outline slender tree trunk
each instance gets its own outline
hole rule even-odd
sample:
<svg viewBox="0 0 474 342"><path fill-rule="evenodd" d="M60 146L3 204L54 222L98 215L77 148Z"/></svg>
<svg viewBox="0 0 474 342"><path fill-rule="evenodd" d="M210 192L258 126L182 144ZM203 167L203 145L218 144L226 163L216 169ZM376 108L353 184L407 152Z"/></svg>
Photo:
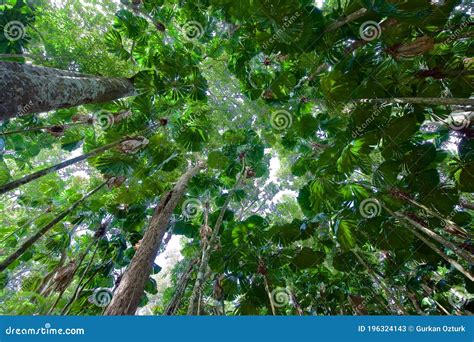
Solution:
<svg viewBox="0 0 474 342"><path fill-rule="evenodd" d="M120 283L113 297L111 302L103 314L107 315L133 315L138 307L141 298L143 294L145 285L151 272L153 263L163 238L166 232L171 215L179 201L182 197L190 180L205 166L200 161L196 166L192 167L185 173L181 177L173 189L163 196L157 207L156 207L148 228L143 237L142 241Z"/></svg>
<svg viewBox="0 0 474 342"><path fill-rule="evenodd" d="M460 206L465 209L467 209L474 210L474 203L468 202L468 201L463 199L463 200L460 201Z"/></svg>
<svg viewBox="0 0 474 342"><path fill-rule="evenodd" d="M81 266L90 250L93 245L96 241L95 239L94 241L90 243L86 249L82 254L80 258L78 263L74 269L72 275L71 275L69 283L63 287L58 296L52 307L49 310L47 314L51 314L56 307L65 292L69 286L73 281L75 275ZM98 243L95 250L96 251L98 247ZM95 251L94 254L95 256Z"/></svg>
<svg viewBox="0 0 474 342"><path fill-rule="evenodd" d="M407 296L410 300L412 302L413 306L418 314L421 315L425 315L425 314L421 308L418 303L417 298L415 294L409 291L407 291Z"/></svg>
<svg viewBox="0 0 474 342"><path fill-rule="evenodd" d="M378 277L375 273L359 254L357 251L353 250L353 253L357 258L361 264L365 267L369 274L372 278L384 291L387 297L388 298L392 300L396 307L399 314L406 315L406 313L402 305L396 298L392 293L392 292ZM391 303L388 304L392 305Z"/></svg>
<svg viewBox="0 0 474 342"><path fill-rule="evenodd" d="M9 131L4 132L0 131L0 136L4 136L9 135L23 133L29 132L38 131L45 129L49 129L54 128L59 126L64 127L64 129L68 128L69 127L81 125L89 125L89 123L85 122L78 122L76 123L72 123L61 125L56 125L42 126L26 128L27 129L21 129Z"/></svg>
<svg viewBox="0 0 474 342"><path fill-rule="evenodd" d="M50 173L55 172L78 162L97 155L114 147L127 140L126 138L119 140L95 149L87 153L46 168L23 177L19 179L6 184L0 187L0 195L19 187L32 181L42 177Z"/></svg>
<svg viewBox="0 0 474 342"><path fill-rule="evenodd" d="M460 272L470 280L474 282L474 276L468 272L465 268L456 261L448 256L427 239L424 237L417 231L413 228L410 227L410 229L417 238L418 238L435 252L449 263L456 269Z"/></svg>
<svg viewBox="0 0 474 342"><path fill-rule="evenodd" d="M414 227L425 234L430 237L434 240L440 243L445 247L452 250L454 252L460 257L469 263L474 265L474 258L472 255L458 247L456 245L415 221L404 215L399 213L395 213L383 204L384 209L395 218L402 219L409 223Z"/></svg>
<svg viewBox="0 0 474 342"><path fill-rule="evenodd" d="M17 229L11 233L6 236L5 238L0 241L0 244L2 244L6 241L12 236L18 232L25 228L25 226L30 226L37 219L43 215L51 209L51 207L48 207L45 211L32 218L23 224Z"/></svg>
<svg viewBox="0 0 474 342"><path fill-rule="evenodd" d="M192 272L195 266L199 261L201 259L197 258L190 262L190 264L185 272L181 276L176 288L175 292L166 309L164 315L170 316L175 314L179 308L184 294L188 284L191 277Z"/></svg>
<svg viewBox="0 0 474 342"><path fill-rule="evenodd" d="M99 244L97 240L96 242L96 246L92 255L78 282L76 287L69 301L68 302L61 311L61 315L64 315L66 311L70 306L76 300L81 284L85 277L93 262L98 250L99 246ZM77 268L78 270L79 268L79 264Z"/></svg>
<svg viewBox="0 0 474 342"><path fill-rule="evenodd" d="M208 265L211 252L218 237L221 224L222 224L225 212L230 202L232 196L240 184L242 179L245 172L245 166L243 166L242 171L236 181L235 185L229 193L222 207L218 217L210 239L208 245L203 249L201 261L196 279L193 290L190 300L187 315L196 315L196 303L202 290L202 288L207 280L206 273Z"/></svg>
<svg viewBox="0 0 474 342"><path fill-rule="evenodd" d="M463 238L468 238L468 234L465 229L462 228L457 226L454 222L446 218L445 218L429 208L422 204L410 198L404 196L405 200L423 210L429 214L439 219L449 225L450 228L458 232L460 236L465 237Z"/></svg>
<svg viewBox="0 0 474 342"><path fill-rule="evenodd" d="M329 32L334 31L339 28L350 22L354 21L364 16L368 11L366 8L362 8L358 10L344 17L343 17L327 26L327 27L324 32L326 33Z"/></svg>
<svg viewBox="0 0 474 342"><path fill-rule="evenodd" d="M266 275L264 273L263 275L265 290L269 299L272 315L274 316L276 315L276 311L273 300L272 295L270 289L269 283Z"/></svg>
<svg viewBox="0 0 474 342"><path fill-rule="evenodd" d="M132 82L124 78L110 78L87 75L56 69L12 62L0 61L0 83L2 90L0 94L0 121L13 117L63 108L67 108L90 103L101 103L111 101L135 94Z"/></svg>
<svg viewBox="0 0 474 342"><path fill-rule="evenodd" d="M94 194L106 185L106 181L99 186L85 195L79 200L74 203L67 209L62 212L55 218L47 224L36 233L27 240L12 254L5 259L0 263L0 272L5 270L9 265L15 261L26 251L38 240L58 223L64 218L74 211L74 210L88 198Z"/></svg>
<svg viewBox="0 0 474 342"><path fill-rule="evenodd" d="M58 263L53 269L53 270L46 275L43 279L37 291L39 294L46 295L46 290L48 287L50 281L53 277L59 268L62 267L67 257L67 252L70 246L71 241L74 234L76 230L82 223L83 219L80 219L78 223L76 223L69 233L68 235L69 235L67 244L62 251L60 259Z"/></svg>
<svg viewBox="0 0 474 342"><path fill-rule="evenodd" d="M412 97L406 97L402 98L382 98L360 99L353 99L348 102L369 103L400 103L409 104L432 105L449 105L474 106L474 99L466 98L446 98Z"/></svg>

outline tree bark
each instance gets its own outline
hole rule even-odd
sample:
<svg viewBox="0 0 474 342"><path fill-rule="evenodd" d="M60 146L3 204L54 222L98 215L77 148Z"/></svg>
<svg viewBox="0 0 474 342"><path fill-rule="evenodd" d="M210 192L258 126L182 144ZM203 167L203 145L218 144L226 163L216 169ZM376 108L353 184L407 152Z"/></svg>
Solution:
<svg viewBox="0 0 474 342"><path fill-rule="evenodd" d="M186 270L181 276L177 285L175 292L166 309L163 315L169 315L167 316L175 315L180 306L182 298L185 292L187 286L191 277L191 275L195 265L199 262L199 257L190 262L190 264Z"/></svg>
<svg viewBox="0 0 474 342"><path fill-rule="evenodd" d="M189 169L182 176L172 190L165 194L156 208L148 228L143 237L140 246L136 252L116 291L115 292L111 302L103 314L107 315L134 315L144 291L145 284L148 279L151 272L154 260L168 226L171 215L179 201L182 197L190 180L205 166L200 161L197 165Z"/></svg>
<svg viewBox="0 0 474 342"><path fill-rule="evenodd" d="M352 252L367 271L375 283L376 282L383 290L387 298L392 300L393 304L396 308L397 309L397 313L402 315L406 315L406 313L404 309L402 304L396 297L388 287L382 282L374 271L364 260L355 249ZM391 304L389 300L389 306L392 306L392 302Z"/></svg>
<svg viewBox="0 0 474 342"><path fill-rule="evenodd" d="M361 99L357 99L351 100L348 102L371 103L400 103L409 104L432 105L449 105L474 106L474 99L466 98L427 98L421 97L405 97L403 98L383 98Z"/></svg>
<svg viewBox="0 0 474 342"><path fill-rule="evenodd" d="M402 219L409 223L414 227L425 234L441 244L445 247L452 250L453 252L466 261L471 264L474 264L474 257L469 253L456 246L456 245L415 221L404 215L399 213L395 213L383 204L384 209L395 218Z"/></svg>
<svg viewBox="0 0 474 342"><path fill-rule="evenodd" d="M74 211L74 210L88 198L94 194L107 184L104 182L93 190L88 193L81 198L73 204L67 209L62 212L55 218L47 224L36 233L27 240L12 254L0 263L0 272L5 270L9 265L15 261L30 247L45 234L64 218Z"/></svg>
<svg viewBox="0 0 474 342"><path fill-rule="evenodd" d="M368 11L366 8L362 8L358 10L344 17L343 17L327 26L327 27L324 32L326 33L334 31L339 28L350 22L354 21L364 16Z"/></svg>
<svg viewBox="0 0 474 342"><path fill-rule="evenodd" d="M136 94L131 80L124 78L110 78L81 74L69 71L12 62L0 61L0 86L3 90L0 94L0 121L18 116L87 104L107 102Z"/></svg>
<svg viewBox="0 0 474 342"><path fill-rule="evenodd" d="M187 315L197 315L196 304L202 290L202 288L207 280L206 273L208 265L211 252L218 237L221 224L222 224L225 212L230 202L232 196L235 192L237 188L240 184L245 172L245 165L243 165L242 171L239 175L234 186L228 195L222 207L213 230L211 237L207 246L203 249L201 261L191 297L189 303Z"/></svg>
<svg viewBox="0 0 474 342"><path fill-rule="evenodd" d="M48 286L50 281L53 277L60 267L62 267L65 261L66 261L68 249L70 248L71 241L74 234L77 228L82 224L83 220L83 218L81 218L78 223L76 223L69 233L68 236L68 240L67 244L62 251L60 259L58 263L43 279L37 291L40 295L46 296L50 294L47 294Z"/></svg>
<svg viewBox="0 0 474 342"><path fill-rule="evenodd" d="M55 125L43 126L33 127L25 129L21 129L9 131L1 132L0 130L0 136L4 136L9 135L23 133L29 132L38 131L45 129L49 129L54 128L60 126L66 129L73 126L82 125L88 125L88 123L86 122L78 122L76 123L72 123L61 125Z"/></svg>
<svg viewBox="0 0 474 342"><path fill-rule="evenodd" d="M61 315L65 315L66 311L70 306L76 300L81 284L84 279L84 278L92 264L97 253L99 246L98 240L95 240L96 246L94 250L93 254L88 263L82 274L74 291L70 299L61 311ZM85 258L85 256L89 251L89 247L88 249L85 253L84 257L81 260L79 264L76 269L76 274L80 266Z"/></svg>
<svg viewBox="0 0 474 342"><path fill-rule="evenodd" d="M59 170L86 159L97 155L118 145L128 139L125 138L103 146L95 149L89 152L74 158L65 161L44 169L23 177L19 179L6 184L0 187L0 194L3 194L7 192L17 188L32 181L42 177L48 174Z"/></svg>

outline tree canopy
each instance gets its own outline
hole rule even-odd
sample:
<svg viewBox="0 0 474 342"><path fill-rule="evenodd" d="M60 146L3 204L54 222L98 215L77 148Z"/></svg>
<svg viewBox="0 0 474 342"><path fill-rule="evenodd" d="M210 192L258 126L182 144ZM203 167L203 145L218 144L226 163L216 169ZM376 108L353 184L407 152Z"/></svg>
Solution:
<svg viewBox="0 0 474 342"><path fill-rule="evenodd" d="M433 0L237 0L86 0L38 1L8 0L0 2L0 283L1 314L114 315L145 313L160 315L263 315L468 314L473 312L474 272L473 212L474 208L474 74L473 15L469 0ZM171 240L179 245L179 258L164 271L156 258L170 248Z"/></svg>

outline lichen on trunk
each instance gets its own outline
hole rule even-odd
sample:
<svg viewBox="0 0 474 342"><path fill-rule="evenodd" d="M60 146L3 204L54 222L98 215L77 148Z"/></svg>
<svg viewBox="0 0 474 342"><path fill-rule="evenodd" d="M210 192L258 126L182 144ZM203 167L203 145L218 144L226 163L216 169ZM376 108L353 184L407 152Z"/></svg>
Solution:
<svg viewBox="0 0 474 342"><path fill-rule="evenodd" d="M18 63L0 61L0 98L0 121L13 117L42 112L63 108L67 108L85 104L107 102L136 94L131 80L124 78L112 78L81 74L69 71Z"/></svg>

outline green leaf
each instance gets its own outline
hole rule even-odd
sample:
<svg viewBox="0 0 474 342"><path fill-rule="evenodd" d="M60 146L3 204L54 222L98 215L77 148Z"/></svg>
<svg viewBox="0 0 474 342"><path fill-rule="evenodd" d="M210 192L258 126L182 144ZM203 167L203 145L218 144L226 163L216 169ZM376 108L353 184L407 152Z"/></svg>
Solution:
<svg viewBox="0 0 474 342"><path fill-rule="evenodd" d="M311 268L316 266L320 264L324 261L325 255L323 252L318 251L314 251L310 248L304 247L298 251L292 259L291 264L295 269L300 270Z"/></svg>
<svg viewBox="0 0 474 342"><path fill-rule="evenodd" d="M208 166L215 169L219 169L223 170L227 167L229 163L229 159L222 152L218 151L213 151L209 153L208 158Z"/></svg>
<svg viewBox="0 0 474 342"><path fill-rule="evenodd" d="M341 219L336 222L335 228L337 239L343 249L347 251L353 248L356 244L355 238L353 232L356 227L356 221L348 219Z"/></svg>

